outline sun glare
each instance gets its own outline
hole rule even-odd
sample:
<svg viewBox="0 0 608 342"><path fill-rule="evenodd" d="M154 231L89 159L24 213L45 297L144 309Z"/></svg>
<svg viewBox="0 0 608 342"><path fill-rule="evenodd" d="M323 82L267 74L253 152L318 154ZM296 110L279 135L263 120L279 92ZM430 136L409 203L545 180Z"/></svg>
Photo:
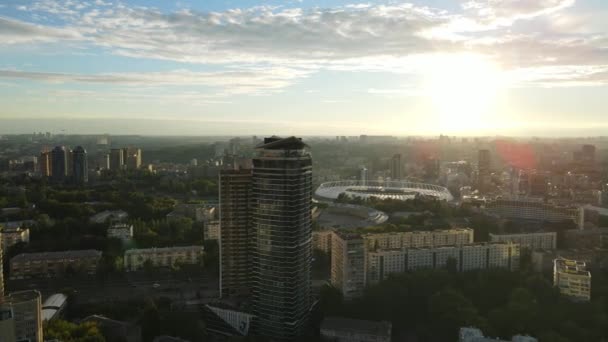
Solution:
<svg viewBox="0 0 608 342"><path fill-rule="evenodd" d="M504 86L502 74L498 68L490 62L480 56L468 54L464 55L447 55L431 59L428 65L426 84L426 93L431 101L435 114L434 118L442 132L452 132L469 133L489 128L494 124L496 113L496 101L501 90Z"/></svg>

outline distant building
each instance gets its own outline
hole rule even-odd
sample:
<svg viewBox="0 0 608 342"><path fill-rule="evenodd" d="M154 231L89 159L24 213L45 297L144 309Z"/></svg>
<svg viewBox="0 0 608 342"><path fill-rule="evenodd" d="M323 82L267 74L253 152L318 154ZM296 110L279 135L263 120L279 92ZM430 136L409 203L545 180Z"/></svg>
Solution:
<svg viewBox="0 0 608 342"><path fill-rule="evenodd" d="M58 318L63 312L67 304L67 296L61 293L57 293L52 295L46 299L42 305L42 321L49 321L53 319Z"/></svg>
<svg viewBox="0 0 608 342"><path fill-rule="evenodd" d="M110 152L109 158L109 162L110 170L120 170L124 169L125 162L123 157L123 150L121 149L111 149Z"/></svg>
<svg viewBox="0 0 608 342"><path fill-rule="evenodd" d="M379 322L346 318L338 317L326 317L321 324L320 331L321 337L325 340L339 342L390 342L392 333L392 323L384 321Z"/></svg>
<svg viewBox="0 0 608 342"><path fill-rule="evenodd" d="M485 194L488 190L490 184L491 160L491 155L489 150L482 149L478 151L478 189L480 193Z"/></svg>
<svg viewBox="0 0 608 342"><path fill-rule="evenodd" d="M77 146L72 152L72 174L75 184L83 184L88 182L88 164L87 153L85 149L81 146Z"/></svg>
<svg viewBox="0 0 608 342"><path fill-rule="evenodd" d="M539 221L558 222L569 220L576 224L579 229L583 229L584 225L584 211L583 207L575 206L565 206L555 205L531 198L514 197L516 198L498 198L487 201L483 209L486 213L498 216L507 219Z"/></svg>
<svg viewBox="0 0 608 342"><path fill-rule="evenodd" d="M562 295L575 301L590 301L591 293L591 276L590 272L586 270L586 264L583 262L559 258L554 260L553 284L557 287Z"/></svg>
<svg viewBox="0 0 608 342"><path fill-rule="evenodd" d="M391 179L394 180L401 180L402 178L402 169L401 154L396 154L391 158L390 165L390 169Z"/></svg>
<svg viewBox="0 0 608 342"><path fill-rule="evenodd" d="M52 156L51 152L47 150L42 152L41 153L39 160L39 166L40 174L44 177L50 177L52 173Z"/></svg>
<svg viewBox="0 0 608 342"><path fill-rule="evenodd" d="M205 242L206 241L214 240L218 240L220 239L220 235L221 227L220 220L210 220L204 222L204 229L203 234Z"/></svg>
<svg viewBox="0 0 608 342"><path fill-rule="evenodd" d="M132 323L115 320L99 315L92 315L83 319L82 322L92 322L96 323L100 331L106 340L107 341L141 342L142 339L141 334L141 327Z"/></svg>
<svg viewBox="0 0 608 342"><path fill-rule="evenodd" d="M127 169L138 169L141 167L142 161L142 154L141 149L137 148L129 147L124 149L123 148L124 165L125 165Z"/></svg>
<svg viewBox="0 0 608 342"><path fill-rule="evenodd" d="M320 250L327 254L331 254L332 242L332 230L323 230L319 231L312 231L312 241L313 249Z"/></svg>
<svg viewBox="0 0 608 342"><path fill-rule="evenodd" d="M203 260L204 246L182 246L180 247L150 248L146 249L131 249L126 251L124 257L124 266L126 271L136 271L142 269L145 263L149 261L153 267L171 267L178 264L201 264Z"/></svg>
<svg viewBox="0 0 608 342"><path fill-rule="evenodd" d="M107 211L100 212L90 217L90 222L95 223L107 223L122 222L128 218L128 213L124 211L120 210L111 211L105 210Z"/></svg>
<svg viewBox="0 0 608 342"><path fill-rule="evenodd" d="M2 246L2 250L6 252L10 247L15 245L21 242L25 243L29 243L30 239L30 232L29 228L14 227L8 228L9 227L4 227L0 223L1 240Z"/></svg>
<svg viewBox="0 0 608 342"><path fill-rule="evenodd" d="M467 228L457 228L453 229L446 229L426 231L393 232L387 233L372 233L364 235L366 249L370 250L379 249L412 248L417 248L443 246L459 246L473 243L474 235L473 229Z"/></svg>
<svg viewBox="0 0 608 342"><path fill-rule="evenodd" d="M535 338L528 336L517 335L513 336L511 340L503 340L489 337L485 337L482 331L476 328L468 327L464 328L460 328L459 337L458 342L537 342L539 341Z"/></svg>
<svg viewBox="0 0 608 342"><path fill-rule="evenodd" d="M533 173L529 175L528 187L529 185L528 195L534 197L543 197L547 196L548 192L548 180L547 175L540 173Z"/></svg>
<svg viewBox="0 0 608 342"><path fill-rule="evenodd" d="M361 183L361 185L365 185L369 179L368 170L366 167L362 166L361 167L359 171L359 179Z"/></svg>
<svg viewBox="0 0 608 342"><path fill-rule="evenodd" d="M52 158L51 165L52 163L51 179L55 182L63 182L68 174L67 170L68 168L68 154L64 146L56 146L51 152L51 160Z"/></svg>
<svg viewBox="0 0 608 342"><path fill-rule="evenodd" d="M80 272L92 275L96 273L98 264L102 255L102 251L92 250L75 250L71 251L52 252L34 253L23 253L16 256L10 260L10 279L23 279L43 277L55 277L62 276L70 269L75 272Z"/></svg>
<svg viewBox="0 0 608 342"><path fill-rule="evenodd" d="M568 230L564 231L564 239L565 248L578 249L586 249L603 248L608 246L608 228L597 228L595 229L587 229L583 230L577 229Z"/></svg>
<svg viewBox="0 0 608 342"><path fill-rule="evenodd" d="M518 244L522 247L527 248L530 250L539 249L556 249L557 232L539 232L535 233L507 234L489 234L490 242L510 242Z"/></svg>
<svg viewBox="0 0 608 342"><path fill-rule="evenodd" d="M332 231L331 272L331 284L335 287L340 290L344 297L348 299L361 296L365 287L365 254L364 241L361 235L340 231Z"/></svg>
<svg viewBox="0 0 608 342"><path fill-rule="evenodd" d="M110 226L107 231L107 238L117 238L125 242L130 241L133 237L133 225L122 223L115 223Z"/></svg>
<svg viewBox="0 0 608 342"><path fill-rule="evenodd" d="M43 342L43 332L41 308L41 295L38 291L32 290L14 292L3 298L2 302L0 302L0 339L3 341L18 341L39 342Z"/></svg>

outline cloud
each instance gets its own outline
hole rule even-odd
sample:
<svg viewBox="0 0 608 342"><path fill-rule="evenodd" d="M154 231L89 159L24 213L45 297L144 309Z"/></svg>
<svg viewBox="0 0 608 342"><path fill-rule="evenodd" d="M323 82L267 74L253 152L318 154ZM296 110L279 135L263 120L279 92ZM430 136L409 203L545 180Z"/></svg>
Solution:
<svg viewBox="0 0 608 342"><path fill-rule="evenodd" d="M84 38L75 30L70 29L54 28L45 26L37 25L11 19L0 17L0 45L5 44L17 44L41 42L49 42L63 40L78 40Z"/></svg>
<svg viewBox="0 0 608 342"><path fill-rule="evenodd" d="M13 70L0 70L0 78L29 80L56 83L106 84L124 86L172 86L191 85L218 88L227 94L254 94L262 92L277 91L288 86L296 80L307 75L306 71L278 67L254 70L241 71L195 72L184 70L179 70L168 72L131 73L87 74L36 72Z"/></svg>

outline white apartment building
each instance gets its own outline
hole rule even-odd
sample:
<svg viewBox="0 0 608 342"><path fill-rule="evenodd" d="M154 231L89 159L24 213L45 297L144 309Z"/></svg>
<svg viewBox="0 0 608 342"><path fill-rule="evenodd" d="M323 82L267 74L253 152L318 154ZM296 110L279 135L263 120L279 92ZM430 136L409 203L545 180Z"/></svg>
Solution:
<svg viewBox="0 0 608 342"><path fill-rule="evenodd" d="M591 294L591 276L590 272L586 270L586 265L584 262L559 258L554 260L553 284L557 287L562 295L576 301L589 301Z"/></svg>
<svg viewBox="0 0 608 342"><path fill-rule="evenodd" d="M365 256L364 241L362 237L358 234L347 233L338 231L332 232L331 273L331 284L342 292L344 298L350 299L361 295L365 285Z"/></svg>
<svg viewBox="0 0 608 342"><path fill-rule="evenodd" d="M322 230L320 231L312 231L312 241L313 249L321 250L329 255L331 253L332 243L332 230Z"/></svg>
<svg viewBox="0 0 608 342"><path fill-rule="evenodd" d="M423 269L435 269L448 267L449 260L454 261L454 267L459 271L465 271L482 269L501 268L512 270L518 269L519 265L520 250L519 245L511 243L480 243L460 246L449 246L418 248L409 248L370 251L366 253L365 268L365 279L367 285L376 283L387 278L390 273L401 273L412 270Z"/></svg>
<svg viewBox="0 0 608 342"><path fill-rule="evenodd" d="M523 248L527 248L531 250L540 249L554 250L556 248L557 232L539 232L537 233L506 234L489 234L490 240L492 242L510 242L518 244Z"/></svg>
<svg viewBox="0 0 608 342"><path fill-rule="evenodd" d="M136 271L142 269L147 261L151 262L152 266L157 267L171 267L177 264L197 264L202 263L204 251L204 246L183 246L181 247L149 248L147 249L131 249L126 251L124 257L124 266L126 271Z"/></svg>
<svg viewBox="0 0 608 342"><path fill-rule="evenodd" d="M133 225L130 225L122 223L117 223L110 226L107 231L107 238L117 238L123 241L130 241L133 237Z"/></svg>
<svg viewBox="0 0 608 342"><path fill-rule="evenodd" d="M461 228L457 229L453 229L426 231L398 232L389 233L371 234L364 235L366 248L369 250L382 249L407 248L418 248L440 246L458 246L473 243L474 233L473 229L467 228Z"/></svg>

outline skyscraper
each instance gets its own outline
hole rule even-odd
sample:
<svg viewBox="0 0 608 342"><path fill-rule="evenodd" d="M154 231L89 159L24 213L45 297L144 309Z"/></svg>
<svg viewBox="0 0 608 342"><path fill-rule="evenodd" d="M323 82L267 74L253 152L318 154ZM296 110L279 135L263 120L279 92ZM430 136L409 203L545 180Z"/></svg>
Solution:
<svg viewBox="0 0 608 342"><path fill-rule="evenodd" d="M111 149L109 158L110 170L122 170L124 165L123 150L124 149Z"/></svg>
<svg viewBox="0 0 608 342"><path fill-rule="evenodd" d="M52 172L52 159L51 152L47 150L44 150L41 154L39 161L39 166L41 175L45 177L50 177Z"/></svg>
<svg viewBox="0 0 608 342"><path fill-rule="evenodd" d="M390 167L391 179L394 180L399 180L402 178L401 161L401 154L395 154L391 159L390 163Z"/></svg>
<svg viewBox="0 0 608 342"><path fill-rule="evenodd" d="M490 174L491 160L490 151L483 149L484 150L479 150L478 155L478 189L481 194L487 192L490 181Z"/></svg>
<svg viewBox="0 0 608 342"><path fill-rule="evenodd" d="M293 340L303 334L308 324L309 313L311 306L311 240L312 160L306 144L296 137L284 138L273 137L264 139L264 144L256 148L257 156L253 159L251 223L252 231L252 309L255 316L254 326L258 334L274 340Z"/></svg>
<svg viewBox="0 0 608 342"><path fill-rule="evenodd" d="M137 148L130 147L128 148L123 149L123 162L127 169L138 169L141 165L141 149Z"/></svg>
<svg viewBox="0 0 608 342"><path fill-rule="evenodd" d="M72 153L72 166L73 170L72 172L73 178L75 183L80 184L85 184L88 180L88 166L87 153L85 149L81 146L77 146Z"/></svg>
<svg viewBox="0 0 608 342"><path fill-rule="evenodd" d="M249 293L250 285L250 241L251 237L250 216L251 192L252 171L248 169L236 170L221 170L219 177L219 193L220 245L220 298L243 295Z"/></svg>
<svg viewBox="0 0 608 342"><path fill-rule="evenodd" d="M64 146L56 146L51 152L51 162L52 166L51 179L55 182L63 182L67 174L67 157L66 150Z"/></svg>

